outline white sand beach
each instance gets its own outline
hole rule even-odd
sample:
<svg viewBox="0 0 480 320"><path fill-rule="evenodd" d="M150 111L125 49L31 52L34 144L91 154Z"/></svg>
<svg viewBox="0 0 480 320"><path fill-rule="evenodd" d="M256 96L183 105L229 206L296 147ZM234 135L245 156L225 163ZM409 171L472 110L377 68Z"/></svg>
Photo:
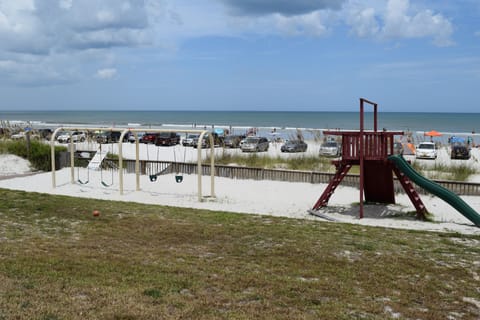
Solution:
<svg viewBox="0 0 480 320"><path fill-rule="evenodd" d="M100 172L90 170L88 184L70 183L70 168L65 168L56 172L57 188L52 188L52 174L47 172L26 176L17 176L29 172L29 165L27 161L11 155L0 155L0 176L0 188L80 197L163 205L275 216L303 219L325 220L311 215L307 212L320 196L327 184L293 183L271 181L241 180L215 177L215 198L198 201L197 192L197 175L184 175L183 183L176 183L174 175L159 175L157 182L151 182L147 176L141 176L140 191L136 191L135 174L124 174L124 194L120 195L117 175L104 175L102 179L112 183L111 187L105 187L101 182ZM340 223L350 223L391 228L396 228L480 235L480 229L444 201L434 196L426 195L421 197L432 216L433 222L418 221L406 213L415 209L405 194L396 195L396 205L381 206L365 205L365 218L358 219L358 209L359 193L358 189L340 186L329 201L329 206L321 210ZM195 148L171 147L156 147L152 145L140 145L142 159L158 160L195 161L197 153ZM480 213L480 197L461 196L471 207ZM458 160L478 168L480 155L479 150L473 149L471 160ZM135 158L135 144L123 143L124 157ZM280 155L286 157L301 156L298 154L283 154L279 152L280 145L273 144L268 152L270 156ZM205 176L202 180L203 195L210 195L210 178ZM448 156L447 150L441 150L437 162L452 162ZM308 153L318 154L318 146L310 142ZM86 169L75 170L75 175L79 174L84 180L87 174ZM214 152L239 152L239 150L224 150L219 148ZM116 146L109 145L110 151L115 152ZM427 163L433 164L434 160L423 160ZM78 149L86 148L78 145ZM206 155L206 149L201 154Z"/></svg>

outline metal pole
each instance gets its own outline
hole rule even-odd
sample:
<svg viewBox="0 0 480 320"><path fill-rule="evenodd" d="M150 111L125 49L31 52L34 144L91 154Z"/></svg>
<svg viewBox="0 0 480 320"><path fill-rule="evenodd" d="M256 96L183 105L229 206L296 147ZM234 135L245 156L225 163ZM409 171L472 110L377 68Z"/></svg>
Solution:
<svg viewBox="0 0 480 320"><path fill-rule="evenodd" d="M136 158L135 165L136 183L136 191L139 191L140 189L140 169L139 150L139 141L137 132L134 132L135 139L136 143L135 150Z"/></svg>
<svg viewBox="0 0 480 320"><path fill-rule="evenodd" d="M214 154L214 141L213 134L211 134L210 137L210 149L211 163L210 167L211 175L211 190L210 195L211 197L215 197L214 184L215 169L214 160L215 155Z"/></svg>
<svg viewBox="0 0 480 320"><path fill-rule="evenodd" d="M364 110L363 99L360 99L360 137L359 135L360 143L359 149L360 165L360 209L359 216L361 220L363 217L363 204L364 182L364 129Z"/></svg>
<svg viewBox="0 0 480 320"><path fill-rule="evenodd" d="M70 169L71 175L71 184L73 184L75 183L74 172L74 145L72 135L72 131L69 132L70 138L70 159L71 171Z"/></svg>
<svg viewBox="0 0 480 320"><path fill-rule="evenodd" d="M200 135L197 144L197 173L198 179L197 177L198 189L198 201L201 202L202 200L202 166L201 151L203 138L207 131L203 131Z"/></svg>
<svg viewBox="0 0 480 320"><path fill-rule="evenodd" d="M124 130L121 134L119 139L118 146L118 150L119 176L119 187L120 195L123 195L123 176L122 172L123 164L123 149L122 142L126 131ZM112 150L113 148L113 143L112 145ZM113 149L112 152L113 154Z"/></svg>

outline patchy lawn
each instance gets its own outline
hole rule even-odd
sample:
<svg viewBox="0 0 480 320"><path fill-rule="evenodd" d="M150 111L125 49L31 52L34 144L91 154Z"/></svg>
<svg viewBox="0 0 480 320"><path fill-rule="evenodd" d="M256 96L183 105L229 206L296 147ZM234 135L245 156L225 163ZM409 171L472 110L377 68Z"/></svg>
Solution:
<svg viewBox="0 0 480 320"><path fill-rule="evenodd" d="M0 191L0 319L250 319L254 318L277 319L479 319L480 312L480 237L472 236L400 230L262 216L247 215L121 202L93 200L5 190ZM100 210L100 217L93 217L92 210Z"/></svg>

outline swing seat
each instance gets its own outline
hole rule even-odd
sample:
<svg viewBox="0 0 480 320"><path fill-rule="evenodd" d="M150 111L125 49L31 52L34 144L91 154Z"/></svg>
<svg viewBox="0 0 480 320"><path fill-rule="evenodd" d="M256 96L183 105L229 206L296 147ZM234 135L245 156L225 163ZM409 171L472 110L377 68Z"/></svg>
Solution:
<svg viewBox="0 0 480 320"><path fill-rule="evenodd" d="M157 175L155 174L151 174L153 175L149 175L149 178L151 182L153 182L157 181Z"/></svg>
<svg viewBox="0 0 480 320"><path fill-rule="evenodd" d="M181 183L183 180L183 176L181 175L177 175L175 176L175 180L177 183Z"/></svg>
<svg viewBox="0 0 480 320"><path fill-rule="evenodd" d="M83 181L79 179L78 178L77 182L83 185L88 184L89 180Z"/></svg>
<svg viewBox="0 0 480 320"><path fill-rule="evenodd" d="M101 184L106 187L109 187L113 185L111 184L109 184L103 181L101 181Z"/></svg>

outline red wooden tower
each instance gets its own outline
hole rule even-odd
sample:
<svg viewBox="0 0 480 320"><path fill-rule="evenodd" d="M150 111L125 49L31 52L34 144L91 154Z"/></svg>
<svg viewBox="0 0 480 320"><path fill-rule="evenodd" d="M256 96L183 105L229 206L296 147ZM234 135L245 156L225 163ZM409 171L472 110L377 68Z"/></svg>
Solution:
<svg viewBox="0 0 480 320"><path fill-rule="evenodd" d="M324 131L324 135L338 135L342 137L342 159L331 162L336 166L336 172L321 196L310 211L313 215L321 207L327 206L329 200L337 187L353 165L358 165L360 169L360 208L359 217L363 219L363 213L364 197L366 202L391 204L389 203L395 203L395 199L393 177L394 172L416 209L418 216L424 217L426 213L426 209L423 203L410 180L386 158L393 154L394 138L395 135L403 135L402 131L378 131L377 122L377 104L360 97L360 131ZM374 110L374 126L373 131L364 129L364 104L369 104L373 106Z"/></svg>

